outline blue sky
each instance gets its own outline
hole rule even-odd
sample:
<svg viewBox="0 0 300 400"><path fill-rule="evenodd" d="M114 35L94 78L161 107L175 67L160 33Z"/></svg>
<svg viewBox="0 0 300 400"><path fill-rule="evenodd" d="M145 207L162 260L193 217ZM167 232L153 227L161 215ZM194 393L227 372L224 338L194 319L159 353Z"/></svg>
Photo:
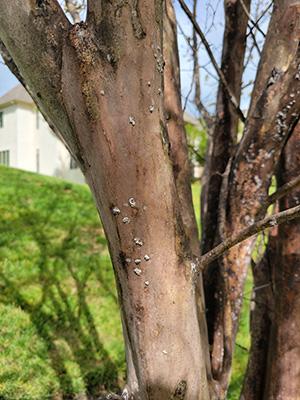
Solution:
<svg viewBox="0 0 300 400"><path fill-rule="evenodd" d="M218 62L220 61L222 44L224 13L222 0L198 0L198 21L208 40ZM183 102L185 102L185 98L190 91L192 76L192 61L190 52L185 39L181 32L181 29L186 35L191 36L191 25L178 3L175 0L175 8L180 29L178 29L178 38L181 66L181 79ZM200 71L202 91L202 100L210 110L214 111L214 104L217 87L217 82L213 77L217 75L209 62L206 52L202 46L199 47L199 56L201 67ZM0 63L0 96L12 88L18 83L16 79L10 72L8 68L2 63ZM256 66L258 59L258 54L254 52L253 60L249 64L244 76L244 84L254 79ZM242 98L241 105L242 109L247 109L251 91L251 84ZM268 3L268 0L255 0L253 4L251 12L253 16L256 14L256 8L259 1L262 5ZM193 107L192 102L188 100L187 105L187 110L196 116L196 111ZM260 25L266 33L268 21L268 17ZM192 0L186 0L187 4L192 8ZM192 100L193 93L191 91L189 99Z"/></svg>

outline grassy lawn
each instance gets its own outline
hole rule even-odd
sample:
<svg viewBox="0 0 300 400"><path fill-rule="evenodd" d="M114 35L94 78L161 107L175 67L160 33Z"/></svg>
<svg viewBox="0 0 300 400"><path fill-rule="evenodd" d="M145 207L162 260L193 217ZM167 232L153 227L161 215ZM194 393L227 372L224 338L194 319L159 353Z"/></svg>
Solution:
<svg viewBox="0 0 300 400"><path fill-rule="evenodd" d="M60 180L0 167L0 400L16 400L73 399L76 395L86 393L96 396L107 390L115 390L123 385L125 378L125 364L121 328L113 276L104 236L88 187L68 183ZM236 353L232 383L228 399L237 399L242 375L247 359L247 353L239 346ZM247 310L249 305L246 301L237 343L244 347L249 347ZM194 186L195 201L199 202L199 187Z"/></svg>

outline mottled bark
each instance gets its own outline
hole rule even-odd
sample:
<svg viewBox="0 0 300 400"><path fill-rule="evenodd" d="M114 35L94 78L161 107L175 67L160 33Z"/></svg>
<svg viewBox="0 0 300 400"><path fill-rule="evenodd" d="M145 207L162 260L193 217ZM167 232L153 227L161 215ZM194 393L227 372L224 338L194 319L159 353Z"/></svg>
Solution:
<svg viewBox="0 0 300 400"><path fill-rule="evenodd" d="M185 130L181 100L180 73L179 57L177 41L177 30L175 14L173 9L172 0L166 0L164 18L164 59L165 63L164 80L164 103L166 120L170 143L170 154L172 161L175 180L180 201L181 213L185 230L187 235L191 240L195 255L199 256L199 243L197 226L193 206L191 188L191 165L188 156L188 151L186 134Z"/></svg>
<svg viewBox="0 0 300 400"><path fill-rule="evenodd" d="M202 230L201 243L202 253L205 253L213 247L218 238L217 234L218 230L218 215L219 199L222 182L222 174L224 173L229 160L233 153L237 137L239 118L234 108L222 83L220 82L218 90L216 110L216 116L214 129L212 135L212 142L210 154L208 156L205 168L207 171L207 182L204 182L202 193ZM246 34L248 18L245 13L239 0L225 0L224 4L225 12L225 28L223 40L223 47L221 68L228 83L238 103L241 95L241 86L246 45ZM250 7L250 0L247 0L246 5Z"/></svg>
<svg viewBox="0 0 300 400"><path fill-rule="evenodd" d="M220 81L217 98L216 115L214 127L208 148L205 170L203 175L205 179L202 183L201 204L202 227L201 244L202 252L206 254L219 240L224 232L220 232L219 217L219 210L225 205L220 203L220 197L223 178L227 179L224 174L235 147L238 129L239 118L234 107L222 82ZM246 32L248 19L239 1L224 1L225 13L225 28L223 40L223 47L221 68L233 94L238 102L240 99L243 68L246 45ZM206 268L204 276L205 286L205 294L207 310L207 317L210 343L213 342L214 331L216 291L219 267L217 260ZM249 8L250 0L246 3ZM212 358L212 364L214 364L214 358Z"/></svg>
<svg viewBox="0 0 300 400"><path fill-rule="evenodd" d="M271 20L257 76L250 109L245 128L244 135L232 163L228 186L229 190L225 207L226 213L224 231L226 236L231 236L265 215L269 185L283 147L299 118L300 94L299 68L300 56L298 47L299 35L298 27L299 7L288 0L275 3L273 16ZM214 375L218 381L221 389L220 397L225 396L227 386L230 373L234 343L242 301L243 288L249 264L254 239L249 239L229 251L220 263L221 271L217 288L214 292L216 300L214 323L214 333L212 355L212 363Z"/></svg>
<svg viewBox="0 0 300 400"><path fill-rule="evenodd" d="M71 25L60 11L56 1L37 2L25 0L16 7L16 1L0 0L0 37L42 109L62 134L77 158L94 195L108 240L116 278L121 308L128 370L127 392L132 399L147 400L177 399L196 400L209 399L205 354L201 338L196 285L197 277L194 266L197 262L182 222L181 209L170 156L170 144L164 120L163 96L162 9L160 1L145 1L109 2L89 1L87 23Z"/></svg>
<svg viewBox="0 0 300 400"><path fill-rule="evenodd" d="M203 253L210 251L220 238L218 223L221 187L224 173L229 160L233 153L236 141L239 119L233 105L223 84L220 81L217 98L216 115L214 127L208 148L207 156L207 160L203 177L205 178L203 182L201 198L201 217L202 224L201 247ZM241 86L244 58L246 46L246 32L248 19L243 10L238 0L233 2L229 1L224 1L225 15L225 28L223 40L223 47L221 68L235 98L239 101L241 93ZM215 313L216 291L216 283L218 275L218 263L216 260L206 268L204 276L205 286L205 292L209 338L211 345L213 342ZM214 363L214 358L212 358L212 366ZM231 57L234 52L235 57ZM251 4L248 0L247 5ZM212 372L215 374L214 367Z"/></svg>
<svg viewBox="0 0 300 400"><path fill-rule="evenodd" d="M298 399L300 395L300 317L299 313L300 305L300 224L298 220L281 225L278 229L278 239L276 243L276 256L272 259L274 294L274 319L271 331L271 338L269 342L269 356L266 371L268 371L264 395L263 399ZM299 175L300 163L300 128L298 124L285 148L278 171L277 179L280 186ZM299 189L284 197L279 203L282 210L300 203L300 193Z"/></svg>
<svg viewBox="0 0 300 400"><path fill-rule="evenodd" d="M300 291L299 285L300 269L300 226L299 221L291 221L273 230L269 236L268 246L264 257L259 265L253 269L255 286L262 287L261 291L255 293L255 308L252 312L251 329L251 346L249 360L242 393L241 400L285 399L297 399L300 393L299 370L298 366L300 357L299 348L300 335L299 330L300 326L299 317ZM300 128L298 124L284 149L277 175L277 180L280 187L278 192L298 178L300 165ZM280 200L280 210L299 205L300 200L300 189L295 189Z"/></svg>

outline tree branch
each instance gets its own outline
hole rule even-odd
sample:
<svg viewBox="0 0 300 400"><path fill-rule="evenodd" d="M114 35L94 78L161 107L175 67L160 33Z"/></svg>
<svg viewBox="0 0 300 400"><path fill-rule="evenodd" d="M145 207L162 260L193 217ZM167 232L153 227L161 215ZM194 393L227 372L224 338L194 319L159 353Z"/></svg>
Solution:
<svg viewBox="0 0 300 400"><path fill-rule="evenodd" d="M252 17L243 0L239 0L242 7L249 20L252 24L263 36L264 37L266 36L264 32L263 32L259 26L257 21L255 21ZM251 33L253 33L252 30L251 31ZM252 29L250 27L248 28Z"/></svg>
<svg viewBox="0 0 300 400"><path fill-rule="evenodd" d="M273 5L273 1L271 1L267 7L265 9L260 16L256 21L252 21L253 25L252 27L249 27L249 33L247 34L247 38L251 32L252 31L257 28L258 24L261 20L263 18Z"/></svg>
<svg viewBox="0 0 300 400"><path fill-rule="evenodd" d="M225 252L231 248L239 243L264 230L300 217L300 205L297 206L267 217L251 225L235 235L225 240L210 251L200 257L199 263L202 269L219 257Z"/></svg>
<svg viewBox="0 0 300 400"><path fill-rule="evenodd" d="M230 100L233 105L236 112L243 123L246 119L240 108L237 100L231 90L222 71L219 67L208 42L198 23L195 20L192 13L187 6L184 0L178 0L181 7L184 11L192 24L195 30L201 39L215 69L221 81Z"/></svg>
<svg viewBox="0 0 300 400"><path fill-rule="evenodd" d="M270 205L275 203L275 202L291 192L294 189L300 185L300 174L299 176L293 179L279 188L278 190L268 197L267 204L267 206L271 206Z"/></svg>

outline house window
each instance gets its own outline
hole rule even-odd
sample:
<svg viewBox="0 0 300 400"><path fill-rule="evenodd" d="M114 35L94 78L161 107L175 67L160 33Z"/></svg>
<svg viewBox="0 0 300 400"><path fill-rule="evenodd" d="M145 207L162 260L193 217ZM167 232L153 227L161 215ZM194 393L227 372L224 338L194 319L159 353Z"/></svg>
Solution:
<svg viewBox="0 0 300 400"><path fill-rule="evenodd" d="M36 149L36 172L39 173L40 171L40 150L38 149Z"/></svg>
<svg viewBox="0 0 300 400"><path fill-rule="evenodd" d="M71 156L70 161L70 169L77 169L78 167L77 161Z"/></svg>
<svg viewBox="0 0 300 400"><path fill-rule="evenodd" d="M4 150L6 151L0 151L0 164L7 166L9 166L9 150Z"/></svg>
<svg viewBox="0 0 300 400"><path fill-rule="evenodd" d="M39 129L40 125L40 117L38 109L36 112L36 129Z"/></svg>
<svg viewBox="0 0 300 400"><path fill-rule="evenodd" d="M0 112L0 128L4 127L3 126L3 112Z"/></svg>

